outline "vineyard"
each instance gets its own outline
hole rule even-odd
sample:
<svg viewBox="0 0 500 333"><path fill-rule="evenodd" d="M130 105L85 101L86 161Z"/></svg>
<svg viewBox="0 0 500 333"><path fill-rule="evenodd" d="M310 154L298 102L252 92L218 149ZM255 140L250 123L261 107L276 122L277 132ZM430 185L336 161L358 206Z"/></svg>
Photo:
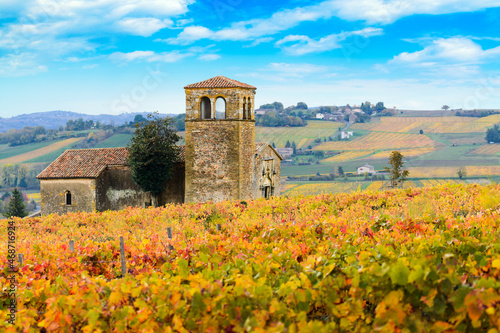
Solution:
<svg viewBox="0 0 500 333"><path fill-rule="evenodd" d="M352 150L354 151L346 151L328 158L322 160L322 162L335 162L351 160L362 158L370 155L374 153L376 151L374 150L360 150L356 151Z"/></svg>
<svg viewBox="0 0 500 333"><path fill-rule="evenodd" d="M83 140L83 138L70 138L53 143L45 146L41 148L20 154L11 157L5 158L0 160L0 164L15 163L19 163L31 160L42 156L71 145L79 141Z"/></svg>
<svg viewBox="0 0 500 333"><path fill-rule="evenodd" d="M0 326L2 332L320 332L411 332L496 331L500 318L500 246L498 231L500 224L500 186L450 185L431 188L287 198L277 197L270 200L177 205L156 208L73 214L16 220L16 252L24 254L24 262L16 275L18 312L15 326L6 323L8 299L4 288L0 302ZM119 236L124 238L124 249L128 270L123 277L119 262ZM1 286L8 286L6 256L2 256ZM7 227L0 230L3 239L7 240ZM173 228L172 240L167 237L167 227ZM7 253L6 242L0 244L2 253ZM69 239L74 241L73 252L68 247Z"/></svg>
<svg viewBox="0 0 500 333"><path fill-rule="evenodd" d="M368 123L364 124L355 124L350 128L353 130L364 130L386 132L396 132L419 133L421 129L424 133L460 133L485 132L487 128L491 127L500 121L500 115L493 115L482 118L456 117L382 117L379 122Z"/></svg>
<svg viewBox="0 0 500 333"><path fill-rule="evenodd" d="M500 144L487 144L489 145L484 145L481 147L470 152L472 154L478 154L495 155L500 152Z"/></svg>
<svg viewBox="0 0 500 333"><path fill-rule="evenodd" d="M457 167L409 167L408 169L412 178L440 178L457 177ZM477 176L481 177L488 176L496 176L500 174L500 166L465 166L464 169L467 175L472 177Z"/></svg>
<svg viewBox="0 0 500 333"><path fill-rule="evenodd" d="M349 141L335 141L322 143L315 147L314 150L373 150L382 149L386 150L412 148L433 148L442 146L442 144L432 140L428 137L424 135L401 133L392 133L374 132L360 138Z"/></svg>
<svg viewBox="0 0 500 333"><path fill-rule="evenodd" d="M338 131L339 127L341 128L345 127L345 123L339 123L327 121L308 121L308 125L304 127L295 127L291 128L287 127L256 127L256 141L275 143L276 147L281 148L285 147L286 141L295 141L297 148L305 148L314 142L314 140L319 138L323 139L333 135Z"/></svg>

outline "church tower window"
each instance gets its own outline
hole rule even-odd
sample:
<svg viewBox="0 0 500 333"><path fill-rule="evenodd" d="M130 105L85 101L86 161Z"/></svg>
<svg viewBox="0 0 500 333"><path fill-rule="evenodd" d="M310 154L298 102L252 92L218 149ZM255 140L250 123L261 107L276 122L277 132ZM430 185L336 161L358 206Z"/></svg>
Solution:
<svg viewBox="0 0 500 333"><path fill-rule="evenodd" d="M70 191L66 191L65 196L65 204L69 206L72 205L72 195Z"/></svg>
<svg viewBox="0 0 500 333"><path fill-rule="evenodd" d="M224 98L222 97L218 97L216 100L216 119L225 119L227 118L226 111L226 102Z"/></svg>
<svg viewBox="0 0 500 333"><path fill-rule="evenodd" d="M211 119L211 102L209 98L207 97L203 97L201 100L201 118L204 119Z"/></svg>

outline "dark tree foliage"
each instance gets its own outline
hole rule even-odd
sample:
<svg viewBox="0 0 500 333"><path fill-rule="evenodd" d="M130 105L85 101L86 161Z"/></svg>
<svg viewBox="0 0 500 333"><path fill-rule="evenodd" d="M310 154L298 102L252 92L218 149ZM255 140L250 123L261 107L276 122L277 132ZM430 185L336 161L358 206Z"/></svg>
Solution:
<svg viewBox="0 0 500 333"><path fill-rule="evenodd" d="M28 215L28 213L26 210L26 206L23 199L21 192L16 188L12 191L12 196L9 203L7 208L4 213L3 213L6 218L15 217L20 217L22 218Z"/></svg>
<svg viewBox="0 0 500 333"><path fill-rule="evenodd" d="M176 163L180 161L180 148L176 144L180 138L176 133L175 124L173 119L169 117L162 118L156 113L147 116L149 121L141 126L137 124L135 133L128 146L129 150L129 163L131 168L132 178L143 190L151 193L154 198L154 205L157 206L158 201L158 197L163 191L167 181L172 178L174 168Z"/></svg>
<svg viewBox="0 0 500 333"><path fill-rule="evenodd" d="M283 114L279 114L275 111L271 111L261 116L256 116L256 126L271 127L281 127L286 126L295 127L306 126L307 122L299 117L289 116Z"/></svg>
<svg viewBox="0 0 500 333"><path fill-rule="evenodd" d="M493 126L495 127L487 129L486 136L485 138L487 142L499 143L500 141L500 133L498 124Z"/></svg>
<svg viewBox="0 0 500 333"><path fill-rule="evenodd" d="M390 179L390 186L394 188L399 185L402 185L407 178L409 174L409 170L402 170L404 163L403 158L405 157L398 151L392 151L392 152L389 158L389 163L392 167L385 167L385 170L389 173Z"/></svg>

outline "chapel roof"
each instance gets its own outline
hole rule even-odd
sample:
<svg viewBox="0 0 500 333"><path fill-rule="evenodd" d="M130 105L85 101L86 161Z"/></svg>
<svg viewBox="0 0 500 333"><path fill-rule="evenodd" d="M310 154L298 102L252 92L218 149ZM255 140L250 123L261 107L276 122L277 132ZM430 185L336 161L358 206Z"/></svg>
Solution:
<svg viewBox="0 0 500 333"><path fill-rule="evenodd" d="M217 76L212 78L185 86L184 89L201 88L240 88L257 89L257 88L248 84L244 83L228 78L224 76Z"/></svg>
<svg viewBox="0 0 500 333"><path fill-rule="evenodd" d="M73 178L97 178L105 168L109 166L128 166L128 159L129 153L127 148L121 148L104 148L82 149L73 149L67 150L38 175L37 178L42 179ZM185 146L180 146L181 150L180 155L182 161L184 161L185 155Z"/></svg>

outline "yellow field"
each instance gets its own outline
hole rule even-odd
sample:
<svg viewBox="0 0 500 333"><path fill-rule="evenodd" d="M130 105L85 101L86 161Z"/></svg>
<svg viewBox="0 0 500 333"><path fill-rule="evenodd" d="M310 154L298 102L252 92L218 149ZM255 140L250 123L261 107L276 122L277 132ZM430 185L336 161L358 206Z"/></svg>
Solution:
<svg viewBox="0 0 500 333"><path fill-rule="evenodd" d="M460 117L384 117L380 118L380 122L363 124L354 124L351 128L352 130L361 129L373 131L387 132L418 133L421 129L424 133L459 133L484 132L488 127L492 127L496 123L500 122L500 115L493 115L484 118Z"/></svg>
<svg viewBox="0 0 500 333"><path fill-rule="evenodd" d="M415 178L438 178L457 177L456 173L457 169L456 167L411 167L407 169L410 173L410 177ZM485 176L500 175L500 166L468 166L464 167L468 177L479 176Z"/></svg>
<svg viewBox="0 0 500 333"><path fill-rule="evenodd" d="M28 199L31 201L31 200L40 201L41 197L41 193L31 193L27 194Z"/></svg>
<svg viewBox="0 0 500 333"><path fill-rule="evenodd" d="M383 180L385 181L375 181L371 182L369 186L365 189L367 190L372 191L378 191L383 189L387 182L387 181Z"/></svg>
<svg viewBox="0 0 500 333"><path fill-rule="evenodd" d="M322 162L336 162L350 160L361 158L369 155L373 153L375 151L373 150L361 150L359 151L349 151L343 152L337 155L322 160Z"/></svg>
<svg viewBox="0 0 500 333"><path fill-rule="evenodd" d="M330 183L304 184L296 187L284 193L291 196L306 195L320 194L327 193L347 193L355 191L359 188L362 188L363 183L349 182L345 183L341 182L332 182Z"/></svg>
<svg viewBox="0 0 500 333"><path fill-rule="evenodd" d="M0 160L0 164L15 163L20 163L34 158L39 157L79 141L83 140L85 138L72 138L64 140L52 144L45 147L11 157Z"/></svg>
<svg viewBox="0 0 500 333"><path fill-rule="evenodd" d="M406 157L410 157L422 155L436 150L436 147L426 147L426 148L404 149L399 150L399 151L402 155ZM385 158L389 158L391 152L390 150L386 150L375 154L371 156L370 157L370 158L375 159Z"/></svg>
<svg viewBox="0 0 500 333"><path fill-rule="evenodd" d="M481 146L481 147L470 152L472 154L479 154L494 155L500 152L500 144L488 144Z"/></svg>
<svg viewBox="0 0 500 333"><path fill-rule="evenodd" d="M485 143L485 140L483 136L479 137L475 137L467 138L468 137L462 138L458 138L450 139L449 141L458 145L464 145L481 144Z"/></svg>
<svg viewBox="0 0 500 333"><path fill-rule="evenodd" d="M339 127L344 127L344 123L340 123L325 121L308 121L308 125L304 127L296 127L292 128L288 127L256 127L256 142L262 142L275 143L276 147L280 148L285 147L287 140L296 142L297 148L302 148L313 143L315 139L327 137L336 133Z"/></svg>
<svg viewBox="0 0 500 333"><path fill-rule="evenodd" d="M313 149L316 150L374 150L383 149L385 150L411 148L426 148L443 146L443 144L437 142L424 135L401 133L389 133L375 132L351 141L334 141L321 143Z"/></svg>

